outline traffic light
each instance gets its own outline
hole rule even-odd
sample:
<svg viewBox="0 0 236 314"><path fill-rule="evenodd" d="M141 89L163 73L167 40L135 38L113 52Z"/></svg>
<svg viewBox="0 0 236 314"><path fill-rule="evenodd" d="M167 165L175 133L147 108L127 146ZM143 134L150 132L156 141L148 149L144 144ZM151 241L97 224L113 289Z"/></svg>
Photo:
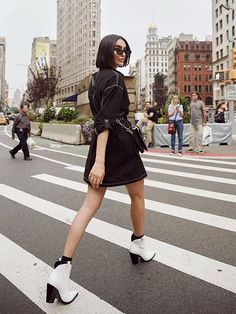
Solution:
<svg viewBox="0 0 236 314"><path fill-rule="evenodd" d="M233 48L232 51L232 68L235 69L236 69L236 48Z"/></svg>

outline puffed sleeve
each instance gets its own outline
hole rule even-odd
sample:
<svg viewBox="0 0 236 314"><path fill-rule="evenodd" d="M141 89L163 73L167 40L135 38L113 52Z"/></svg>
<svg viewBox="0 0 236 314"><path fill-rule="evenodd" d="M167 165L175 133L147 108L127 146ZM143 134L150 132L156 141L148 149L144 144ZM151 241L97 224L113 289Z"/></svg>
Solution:
<svg viewBox="0 0 236 314"><path fill-rule="evenodd" d="M96 114L94 122L94 126L96 134L98 134L102 132L106 129L108 128L112 130L117 119L119 115L122 102L123 93L124 89L123 88L119 83L119 79L115 74L109 81L105 88L104 88L102 97L101 108L97 114Z"/></svg>

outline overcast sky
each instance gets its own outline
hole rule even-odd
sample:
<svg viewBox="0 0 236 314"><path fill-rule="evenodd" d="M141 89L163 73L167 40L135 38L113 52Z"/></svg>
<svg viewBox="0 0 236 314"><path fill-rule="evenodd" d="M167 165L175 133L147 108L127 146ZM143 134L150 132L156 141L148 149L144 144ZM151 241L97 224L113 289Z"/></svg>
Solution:
<svg viewBox="0 0 236 314"><path fill-rule="evenodd" d="M157 26L159 36L178 36L181 32L186 33L191 33L199 39L205 39L205 36L212 33L211 8L211 0L116 0L102 0L102 36L111 33L116 33L122 35L127 38L133 52L132 62L144 55L144 48L147 32L147 28L151 21L155 22ZM14 94L14 89L18 88L21 89L25 87L27 72L27 66L30 62L31 46L33 37L42 36L48 36L54 40L56 37L56 0L0 0L0 36L5 36L7 41L7 54L6 77L10 87L10 95Z"/></svg>

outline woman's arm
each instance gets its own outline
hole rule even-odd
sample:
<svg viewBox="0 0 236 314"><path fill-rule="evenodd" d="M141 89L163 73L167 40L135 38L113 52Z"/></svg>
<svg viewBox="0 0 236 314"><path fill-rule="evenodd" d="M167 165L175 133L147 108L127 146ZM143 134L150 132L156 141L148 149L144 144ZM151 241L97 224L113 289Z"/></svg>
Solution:
<svg viewBox="0 0 236 314"><path fill-rule="evenodd" d="M96 157L95 162L90 172L89 176L89 180L93 187L94 188L99 188L99 184L102 183L105 173L105 157L106 147L108 139L109 133L109 129L105 129L102 133L98 134L97 139Z"/></svg>

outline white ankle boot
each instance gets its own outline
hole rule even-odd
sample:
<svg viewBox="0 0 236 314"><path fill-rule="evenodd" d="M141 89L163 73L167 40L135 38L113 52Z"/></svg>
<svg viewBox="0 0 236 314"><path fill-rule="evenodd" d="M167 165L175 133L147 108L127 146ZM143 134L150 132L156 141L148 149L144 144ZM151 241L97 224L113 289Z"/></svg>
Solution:
<svg viewBox="0 0 236 314"><path fill-rule="evenodd" d="M154 251L147 250L145 243L144 235L142 238L138 239L135 240L131 242L129 250L131 259L133 264L138 264L139 260L140 259L145 262L148 262L152 260L156 254Z"/></svg>
<svg viewBox="0 0 236 314"><path fill-rule="evenodd" d="M61 264L56 267L52 272L49 277L47 285L47 293L46 302L49 303L54 303L54 300L57 299L61 301L62 303L67 304L71 303L77 296L78 292L74 290L70 291L68 288L68 284L72 266L70 262L67 262L67 264Z"/></svg>

